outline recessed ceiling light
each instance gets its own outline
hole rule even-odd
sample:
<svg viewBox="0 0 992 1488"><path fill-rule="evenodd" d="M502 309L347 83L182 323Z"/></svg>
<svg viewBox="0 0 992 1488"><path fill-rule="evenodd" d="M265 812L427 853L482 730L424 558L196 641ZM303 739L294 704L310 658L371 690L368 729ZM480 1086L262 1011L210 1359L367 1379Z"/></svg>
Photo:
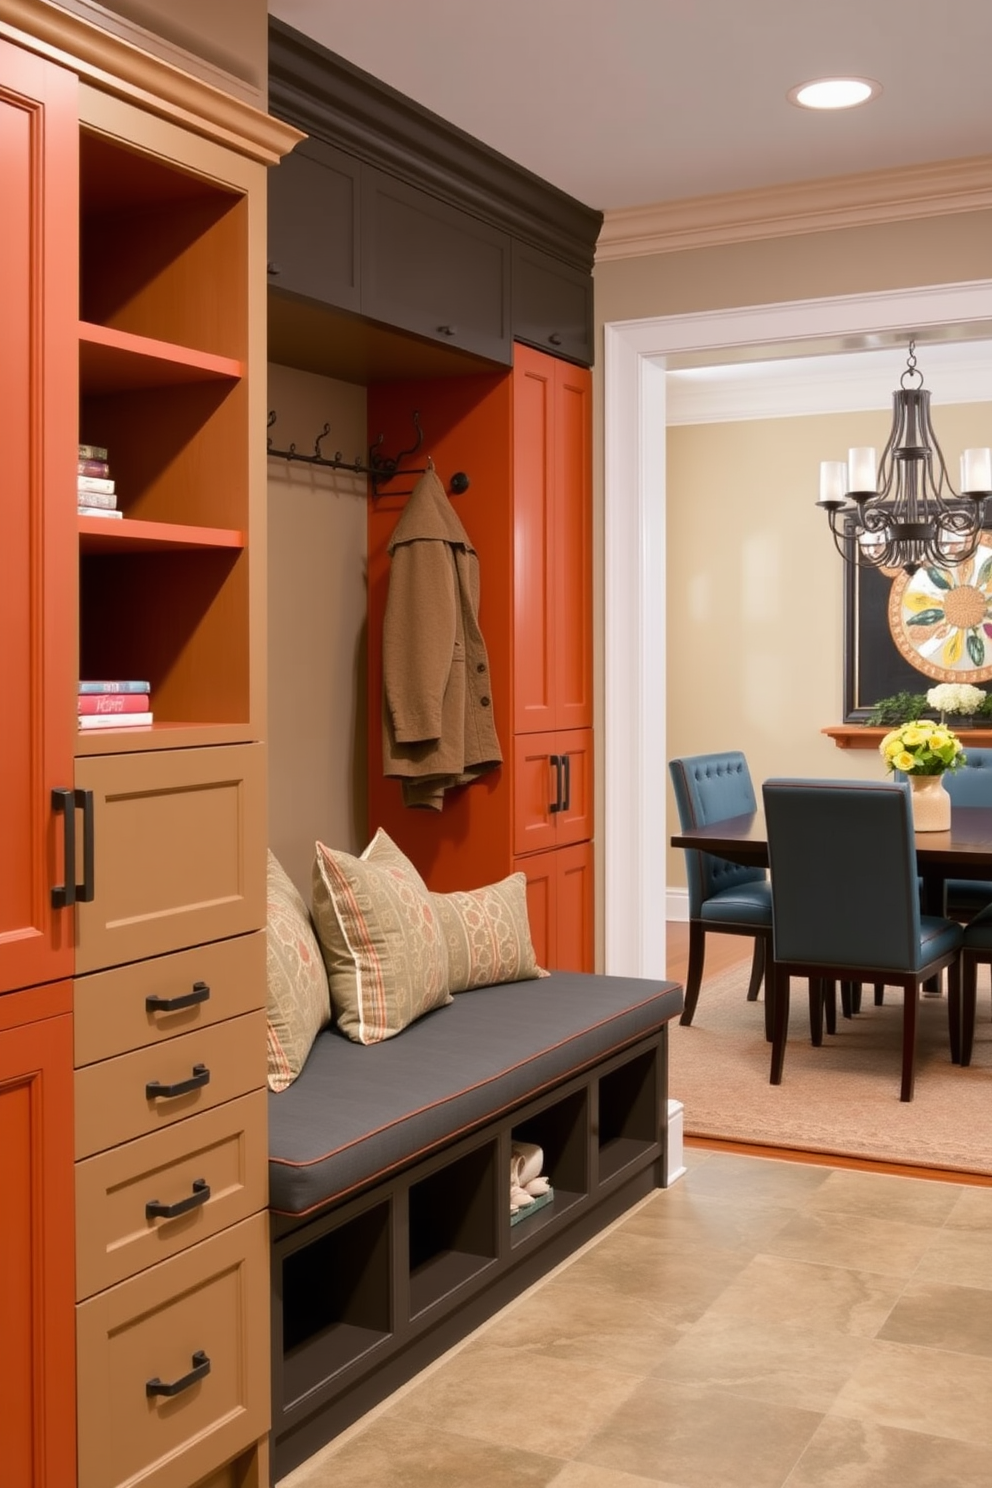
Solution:
<svg viewBox="0 0 992 1488"><path fill-rule="evenodd" d="M822 110L845 109L867 102L881 93L881 85L870 79L850 77L816 79L794 87L787 94L789 101L803 108Z"/></svg>

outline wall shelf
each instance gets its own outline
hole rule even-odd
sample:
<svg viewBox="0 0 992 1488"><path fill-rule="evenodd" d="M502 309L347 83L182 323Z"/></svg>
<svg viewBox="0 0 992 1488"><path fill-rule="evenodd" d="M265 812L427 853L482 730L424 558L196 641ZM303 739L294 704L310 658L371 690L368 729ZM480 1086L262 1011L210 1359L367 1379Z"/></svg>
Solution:
<svg viewBox="0 0 992 1488"><path fill-rule="evenodd" d="M236 359L197 350L115 328L80 321L79 331L81 384L87 396L145 387L169 386L181 383L217 380L238 380L243 374L243 364Z"/></svg>
<svg viewBox="0 0 992 1488"><path fill-rule="evenodd" d="M115 553L139 551L164 551L210 549L240 550L244 548L244 533L236 529L215 528L122 518L118 520L101 517L77 516L81 553Z"/></svg>
<svg viewBox="0 0 992 1488"><path fill-rule="evenodd" d="M877 751L882 739L891 729L887 726L878 727L856 724L825 727L820 731L832 739L839 749L860 749ZM992 747L992 727L987 728L953 729L965 747L970 745L976 748L985 748Z"/></svg>

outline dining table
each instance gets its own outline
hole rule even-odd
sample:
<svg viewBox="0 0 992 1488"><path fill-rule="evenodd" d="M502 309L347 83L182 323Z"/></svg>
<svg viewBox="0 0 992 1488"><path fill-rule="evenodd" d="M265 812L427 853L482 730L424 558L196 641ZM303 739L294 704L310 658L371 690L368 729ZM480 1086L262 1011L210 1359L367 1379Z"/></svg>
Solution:
<svg viewBox="0 0 992 1488"><path fill-rule="evenodd" d="M929 915L943 915L944 883L948 878L992 881L992 807L957 806L952 804L951 823L948 830L915 832L917 865L921 883L921 911ZM702 850L742 865L769 867L768 846L763 813L759 810L679 832L671 837L671 845L677 848Z"/></svg>

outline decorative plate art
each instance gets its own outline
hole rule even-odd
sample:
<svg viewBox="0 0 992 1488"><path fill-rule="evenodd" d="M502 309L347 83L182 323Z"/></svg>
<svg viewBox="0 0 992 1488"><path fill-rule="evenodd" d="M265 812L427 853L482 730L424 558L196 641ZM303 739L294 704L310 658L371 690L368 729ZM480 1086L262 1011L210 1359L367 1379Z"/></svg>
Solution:
<svg viewBox="0 0 992 1488"><path fill-rule="evenodd" d="M888 623L894 643L903 657L918 671L938 681L976 683L992 679L992 532L984 537L972 558L956 566L922 567L911 575L901 572L893 579L888 604Z"/></svg>

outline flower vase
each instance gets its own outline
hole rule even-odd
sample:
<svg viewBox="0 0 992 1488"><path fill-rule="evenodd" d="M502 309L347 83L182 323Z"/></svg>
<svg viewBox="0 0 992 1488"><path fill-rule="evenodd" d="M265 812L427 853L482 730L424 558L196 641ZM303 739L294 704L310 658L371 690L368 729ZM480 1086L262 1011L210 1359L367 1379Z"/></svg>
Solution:
<svg viewBox="0 0 992 1488"><path fill-rule="evenodd" d="M924 776L914 776L910 774L908 778L911 790L914 829L918 832L927 831L949 831L951 820L951 798L945 787L943 774Z"/></svg>

